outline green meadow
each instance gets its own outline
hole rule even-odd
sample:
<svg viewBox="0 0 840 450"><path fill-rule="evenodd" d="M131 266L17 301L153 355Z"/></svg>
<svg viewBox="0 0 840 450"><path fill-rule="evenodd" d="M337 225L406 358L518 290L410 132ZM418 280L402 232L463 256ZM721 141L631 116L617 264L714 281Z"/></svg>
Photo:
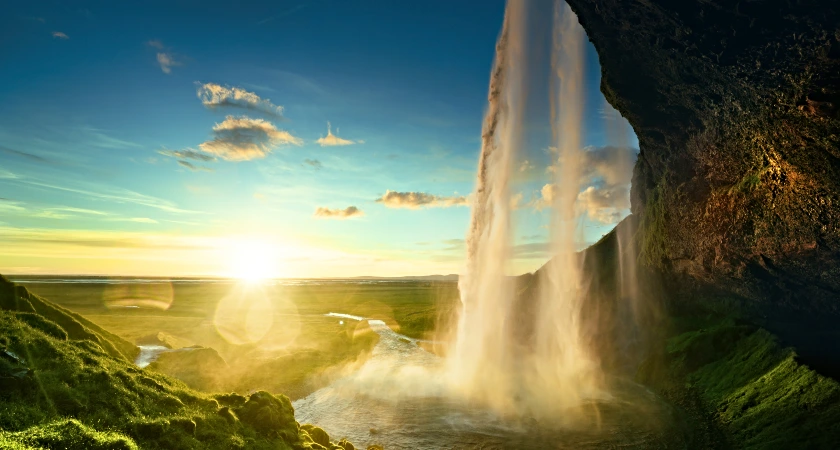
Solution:
<svg viewBox="0 0 840 450"><path fill-rule="evenodd" d="M202 282L190 280L108 283L50 283L29 279L25 286L32 292L74 312L127 341L143 345L163 345L176 349L197 346L206 348L198 351L164 353L149 368L176 377L199 390L248 392L260 389L287 394L292 400L308 395L363 361L378 340L378 335L357 321L325 316L331 312L383 320L396 331L414 338L434 340L437 328L447 320L458 301L457 283L441 281L313 281L252 285L225 280Z"/></svg>

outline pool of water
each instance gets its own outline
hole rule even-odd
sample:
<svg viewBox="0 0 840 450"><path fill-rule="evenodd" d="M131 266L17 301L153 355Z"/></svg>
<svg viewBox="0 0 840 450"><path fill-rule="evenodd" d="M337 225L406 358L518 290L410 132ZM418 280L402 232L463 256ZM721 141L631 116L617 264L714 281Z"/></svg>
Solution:
<svg viewBox="0 0 840 450"><path fill-rule="evenodd" d="M395 333L382 321L353 317L354 320L366 320L380 338L369 359L357 369L336 380L331 384L293 403L298 421L315 424L325 429L335 439L346 437L359 447L380 443L388 449L480 448L491 449L570 448L568 449L659 447L663 436L673 432L675 420L671 407L643 386L624 380L616 379L609 382L609 397L590 400L564 410L556 418L537 420L527 416L503 417L486 408L451 395L443 376L442 359L418 347L416 341ZM351 318L346 315L331 314L335 317Z"/></svg>

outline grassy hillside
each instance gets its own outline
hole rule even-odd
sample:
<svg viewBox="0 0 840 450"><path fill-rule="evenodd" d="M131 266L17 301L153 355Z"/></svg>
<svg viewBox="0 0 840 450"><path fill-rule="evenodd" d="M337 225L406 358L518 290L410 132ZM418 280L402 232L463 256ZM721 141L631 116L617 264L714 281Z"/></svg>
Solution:
<svg viewBox="0 0 840 450"><path fill-rule="evenodd" d="M135 367L119 349L128 347L125 342L111 336L45 300L34 296L0 277L0 393L0 448L24 449L37 448L106 448L227 449L232 448L265 449L353 449L347 441L333 442L320 428L297 424L289 398L260 391L246 397L236 394L207 395L191 390L181 382L160 374Z"/></svg>
<svg viewBox="0 0 840 450"><path fill-rule="evenodd" d="M690 415L686 422L691 439L698 447L709 448L767 449L789 448L834 449L840 441L840 385L836 380L822 376L799 362L795 350L781 346L773 335L764 330L728 317L709 315L674 319L671 336L658 351L642 364L637 376L640 381L654 387Z"/></svg>

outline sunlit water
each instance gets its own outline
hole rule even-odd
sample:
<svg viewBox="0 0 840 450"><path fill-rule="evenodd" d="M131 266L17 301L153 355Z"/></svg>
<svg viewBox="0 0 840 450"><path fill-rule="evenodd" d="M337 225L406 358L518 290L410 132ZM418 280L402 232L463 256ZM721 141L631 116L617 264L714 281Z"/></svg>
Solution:
<svg viewBox="0 0 840 450"><path fill-rule="evenodd" d="M532 418L506 418L450 392L443 374L443 360L417 346L416 341L396 333L381 321L368 319L371 328L381 336L370 357L361 367L293 404L299 423L313 423L323 428L335 439L346 437L359 447L380 443L389 449L491 448L609 448L651 445L672 428L672 413L671 408L642 386L626 382L615 382L611 387L612 399L586 402L568 411L578 422L562 427L556 425L558 421L538 422ZM337 317L351 318L347 315L332 314Z"/></svg>

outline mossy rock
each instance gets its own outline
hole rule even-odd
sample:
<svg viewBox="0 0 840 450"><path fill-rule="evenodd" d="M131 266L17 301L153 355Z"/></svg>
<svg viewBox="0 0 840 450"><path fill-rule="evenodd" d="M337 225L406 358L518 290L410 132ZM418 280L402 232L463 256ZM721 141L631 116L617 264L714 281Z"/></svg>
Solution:
<svg viewBox="0 0 840 450"><path fill-rule="evenodd" d="M331 446L329 437L328 433L321 428L310 424L305 424L301 426L301 429L306 431L315 443L317 443L328 448Z"/></svg>
<svg viewBox="0 0 840 450"><path fill-rule="evenodd" d="M288 397L281 395L277 397L265 391L259 391L251 395L243 406L234 411L242 422L250 425L261 434L270 437L281 437L288 442L297 442L299 428L294 416L294 410Z"/></svg>

